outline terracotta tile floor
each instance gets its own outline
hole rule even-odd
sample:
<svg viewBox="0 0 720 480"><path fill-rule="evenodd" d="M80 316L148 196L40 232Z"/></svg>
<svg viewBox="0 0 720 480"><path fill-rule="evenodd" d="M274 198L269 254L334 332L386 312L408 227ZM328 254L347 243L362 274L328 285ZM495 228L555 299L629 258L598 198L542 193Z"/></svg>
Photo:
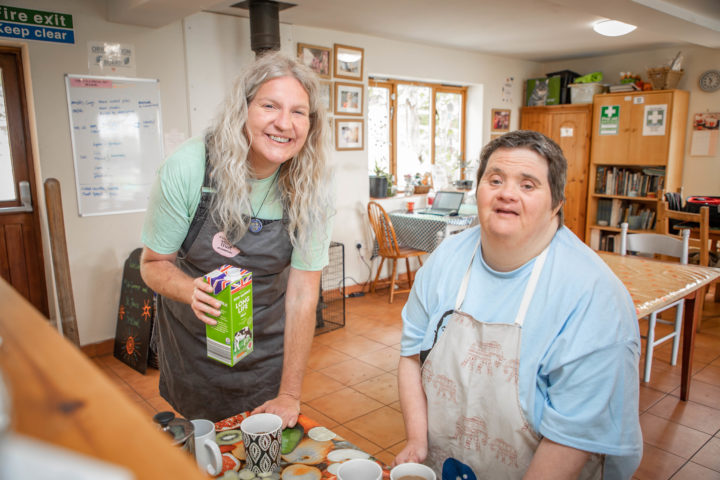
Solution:
<svg viewBox="0 0 720 480"><path fill-rule="evenodd" d="M378 293L347 299L346 327L315 337L303 388L302 411L382 461L389 463L405 444L405 436L398 398L396 377L401 335L401 313L407 294L398 294L393 304L387 303L387 289ZM710 294L706 300L702 328L696 338L691 399L682 403L679 398L680 367L669 365L670 345L666 343L655 349L651 381L641 385L640 398L641 422L645 444L643 462L633 478L658 480L669 479L720 479L720 304L714 303ZM161 410L172 409L157 393L158 371L151 369L143 376L108 354L92 359L120 388L126 395L150 416Z"/></svg>

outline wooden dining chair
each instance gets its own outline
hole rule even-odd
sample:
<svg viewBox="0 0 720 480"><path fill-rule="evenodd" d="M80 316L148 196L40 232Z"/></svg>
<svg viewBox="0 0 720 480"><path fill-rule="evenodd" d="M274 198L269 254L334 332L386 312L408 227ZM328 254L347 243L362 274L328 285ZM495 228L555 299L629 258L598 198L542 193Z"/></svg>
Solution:
<svg viewBox="0 0 720 480"><path fill-rule="evenodd" d="M699 265L704 266L710 266L710 251L712 247L710 236L709 207L705 206L701 207L699 213L694 213L676 210L671 208L667 201L662 200L658 203L657 212L656 231L661 234L675 236L679 238L679 230L672 227L679 222L697 224L697 227L687 228L691 231L690 242L690 250L699 252ZM706 286L703 293L698 297L700 312L703 308L705 294L709 287ZM715 302L720 301L720 282L715 282ZM700 330L702 315L698 322L696 330Z"/></svg>
<svg viewBox="0 0 720 480"><path fill-rule="evenodd" d="M649 316L647 334L642 336L646 341L646 347L643 378L643 382L649 382L654 347L671 339L673 340L671 359L671 365L676 365L682 326L684 300L682 298L654 312ZM629 251L642 256L651 256L660 255L678 258L681 264L687 264L688 260L689 237L690 233L688 229L683 229L681 238L655 233L646 233L628 234L628 223L621 223L620 254L625 256ZM657 323L673 325L673 331L659 339L655 339L655 328ZM675 321L670 321L658 318L657 314L676 307Z"/></svg>
<svg viewBox="0 0 720 480"><path fill-rule="evenodd" d="M671 209L665 200L658 202L656 228L656 232L663 235L670 235L680 239L680 233L678 229L671 229L671 223L675 224L678 222L698 224L697 230L698 236L691 235L689 248L698 250L700 255L699 265L708 266L709 262L710 241L709 232L709 208L706 206L701 207L699 213L694 213Z"/></svg>
<svg viewBox="0 0 720 480"><path fill-rule="evenodd" d="M397 238L391 220L381 205L376 202L370 201L367 208L369 218L378 246L378 252L381 258L381 261L374 280L369 291L374 292L386 258L392 263L392 271L390 281L389 303L392 303L395 293L402 293L409 292L412 287L414 276L411 270L409 260L412 257L416 257L422 267L422 261L421 256L428 253L425 251L398 245ZM396 279L397 275L397 261L404 258L405 259L408 288L395 290Z"/></svg>

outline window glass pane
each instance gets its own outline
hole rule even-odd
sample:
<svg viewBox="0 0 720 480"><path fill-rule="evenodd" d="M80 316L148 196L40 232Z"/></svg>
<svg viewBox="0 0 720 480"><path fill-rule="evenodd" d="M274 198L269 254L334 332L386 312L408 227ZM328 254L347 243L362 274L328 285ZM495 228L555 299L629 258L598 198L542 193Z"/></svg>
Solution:
<svg viewBox="0 0 720 480"><path fill-rule="evenodd" d="M0 201L11 201L16 199L16 194L14 186L15 182L11 159L5 100L4 85L2 85L2 76L0 70Z"/></svg>
<svg viewBox="0 0 720 480"><path fill-rule="evenodd" d="M441 169L450 181L460 179L461 155L462 99L462 95L457 93L437 92L436 99L435 157L436 168Z"/></svg>
<svg viewBox="0 0 720 480"><path fill-rule="evenodd" d="M397 90L398 97L397 106L397 167L398 175L397 182L399 186L405 186L404 176L409 175L414 177L416 173L422 174L431 170L430 103L432 88L425 87L399 84Z"/></svg>
<svg viewBox="0 0 720 480"><path fill-rule="evenodd" d="M370 86L368 90L368 134L369 162L368 166L370 174L374 174L376 165L389 173L391 169L389 165L390 159L390 118L389 114L390 106L390 93L388 88L384 87L374 87Z"/></svg>

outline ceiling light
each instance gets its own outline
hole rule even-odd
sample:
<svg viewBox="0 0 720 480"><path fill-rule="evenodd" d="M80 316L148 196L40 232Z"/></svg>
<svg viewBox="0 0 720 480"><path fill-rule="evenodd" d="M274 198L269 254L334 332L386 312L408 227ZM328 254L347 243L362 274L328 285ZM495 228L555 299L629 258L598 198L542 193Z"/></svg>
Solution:
<svg viewBox="0 0 720 480"><path fill-rule="evenodd" d="M605 20L595 23L593 26L593 30L602 35L609 36L621 36L629 33L638 28L634 25L633 25L614 20Z"/></svg>

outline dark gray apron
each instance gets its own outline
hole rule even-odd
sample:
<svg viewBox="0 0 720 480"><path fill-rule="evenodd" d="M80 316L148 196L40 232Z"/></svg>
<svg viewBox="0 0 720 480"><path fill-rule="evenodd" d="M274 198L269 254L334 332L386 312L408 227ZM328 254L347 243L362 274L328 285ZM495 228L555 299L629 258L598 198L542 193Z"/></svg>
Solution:
<svg viewBox="0 0 720 480"><path fill-rule="evenodd" d="M277 395L281 378L283 359L283 338L285 322L285 297L292 247L287 230L287 220L265 221L262 230L256 234L248 232L235 245L241 252L231 259L216 253L212 246L213 238L221 230L215 224L211 215L207 215L195 240L187 251L180 250L176 263L181 270L193 278L204 275L222 265L228 264L252 271L254 343L254 350L232 368L207 357L205 326L195 315L188 304L161 297L158 298L160 393L184 418L201 418L217 421L254 408Z"/></svg>

